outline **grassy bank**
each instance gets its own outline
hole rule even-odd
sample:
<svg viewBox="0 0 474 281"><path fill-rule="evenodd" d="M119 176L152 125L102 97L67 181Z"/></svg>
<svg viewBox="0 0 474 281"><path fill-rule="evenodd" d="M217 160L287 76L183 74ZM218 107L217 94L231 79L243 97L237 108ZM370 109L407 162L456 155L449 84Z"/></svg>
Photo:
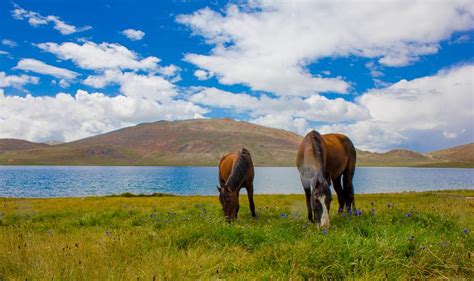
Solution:
<svg viewBox="0 0 474 281"><path fill-rule="evenodd" d="M258 279L357 278L409 278L440 277L473 279L474 245L474 191L461 191L366 195L357 195L356 201L363 214L359 216L336 215L334 204L331 210L331 227L326 233L307 223L303 195L260 195L255 197L259 220L250 219L246 198L241 195L241 208L238 221L230 225L224 223L217 197L170 197L161 195L156 197L100 197L53 199L0 199L0 279L62 279L105 280L130 279L134 280L216 278Z"/></svg>

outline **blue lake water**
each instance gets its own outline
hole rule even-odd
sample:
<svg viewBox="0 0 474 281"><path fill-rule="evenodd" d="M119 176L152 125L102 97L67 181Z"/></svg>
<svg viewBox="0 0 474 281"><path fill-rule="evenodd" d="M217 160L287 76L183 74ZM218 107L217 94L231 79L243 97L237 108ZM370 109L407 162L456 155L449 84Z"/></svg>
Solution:
<svg viewBox="0 0 474 281"><path fill-rule="evenodd" d="M67 166L0 166L0 197L77 197L91 195L97 195L118 194L126 192L139 193L148 193L159 192L186 195L211 195L216 194L217 174L217 167L155 167ZM474 189L474 169L427 168L357 167L354 181L355 193L377 193L450 189ZM281 194L304 193L295 167L257 167L255 173L255 194L268 194L277 193Z"/></svg>

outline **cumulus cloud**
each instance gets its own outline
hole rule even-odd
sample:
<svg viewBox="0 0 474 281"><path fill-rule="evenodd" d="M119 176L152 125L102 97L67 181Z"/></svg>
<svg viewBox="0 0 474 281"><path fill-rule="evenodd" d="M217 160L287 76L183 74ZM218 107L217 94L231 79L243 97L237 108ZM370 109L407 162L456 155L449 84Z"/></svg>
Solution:
<svg viewBox="0 0 474 281"><path fill-rule="evenodd" d="M439 46L439 42L450 38L453 33L470 29L474 26L474 7L469 0L447 1L384 1L368 3L357 1L268 1L255 0L241 5L229 5L223 13L206 8L189 15L179 15L177 21L190 27L194 35L202 36L213 48L210 54L186 54L185 60L196 65L200 68L214 73L222 84L245 84L256 90L269 91L281 96L288 95L310 96L314 93L328 91L342 93L348 92L349 84L339 77L323 78L312 75L307 69L308 65L326 57L335 57L356 56L375 59L383 65L394 67L404 66L417 61L420 56L437 53Z"/></svg>
<svg viewBox="0 0 474 281"><path fill-rule="evenodd" d="M23 75L8 75L4 72L0 72L0 88L6 87L10 87L21 88L23 85L28 84L36 84L39 82L39 78L37 77L21 74Z"/></svg>
<svg viewBox="0 0 474 281"><path fill-rule="evenodd" d="M14 19L19 20L27 20L30 25L34 27L41 25L45 25L51 23L53 24L53 28L60 32L61 34L66 35L73 34L73 33L85 31L91 29L91 26L78 27L68 24L63 21L58 17L53 15L43 16L36 12L26 10L14 3L14 8L12 11L12 15Z"/></svg>
<svg viewBox="0 0 474 281"><path fill-rule="evenodd" d="M273 98L266 95L262 95L258 98L248 94L242 93L233 93L213 88L197 88L197 92L190 96L189 100L198 104L213 107L228 109L241 113L246 113L251 117L251 121L257 123L273 127L277 127L291 130L301 134L305 133L307 129L308 121L327 122L358 121L368 119L369 115L366 109L352 102L346 101L343 98L331 99L316 94L306 98L296 97L283 97Z"/></svg>
<svg viewBox="0 0 474 281"><path fill-rule="evenodd" d="M424 77L408 81L402 80L388 87L380 89L373 89L362 95L357 99L357 103L367 109L370 113L370 119L350 124L340 124L328 125L320 127L321 131L326 132L338 131L345 132L352 136L359 147L374 150L385 150L395 145L404 146L417 146L425 150L435 149L445 146L450 146L474 141L474 108L473 89L474 65L463 65L440 71L436 75Z"/></svg>
<svg viewBox="0 0 474 281"><path fill-rule="evenodd" d="M49 140L70 141L103 133L139 123L160 120L173 120L178 119L201 118L206 110L189 102L181 100L169 100L165 102L159 102L148 98L119 95L112 97L99 93L89 93L79 89L75 95L64 93L59 93L55 96L46 96L34 97L28 94L26 97L7 95L0 88L0 138L19 138L34 141L45 141Z"/></svg>
<svg viewBox="0 0 474 281"><path fill-rule="evenodd" d="M160 76L157 76L152 74L142 75L132 72L123 72L116 70L108 70L103 73L104 74L87 77L83 82L85 84L97 88L102 88L110 84L116 84L120 85L120 92L128 96L139 97L147 97L159 101L168 100L176 96L177 94L174 84Z"/></svg>
<svg viewBox="0 0 474 281"><path fill-rule="evenodd" d="M213 77L215 75L211 72L200 69L199 69L194 72L194 75L197 79L202 81L207 80Z"/></svg>
<svg viewBox="0 0 474 281"><path fill-rule="evenodd" d="M145 35L145 33L144 32L140 30L130 29L125 29L127 30L123 30L121 33L129 39L133 41L135 41L142 40Z"/></svg>
<svg viewBox="0 0 474 281"><path fill-rule="evenodd" d="M141 59L136 53L119 44L109 43L104 43L98 44L88 41L86 41L80 44L69 42L59 44L50 42L37 44L36 46L45 51L54 54L59 58L63 60L71 60L78 66L84 69L98 70L113 69L111 68L120 69L152 70L157 68L157 65L160 60L159 58L151 56Z"/></svg>
<svg viewBox="0 0 474 281"><path fill-rule="evenodd" d="M2 39L1 43L6 46L11 47L9 48L14 48L18 46L18 45L15 41L8 39Z"/></svg>
<svg viewBox="0 0 474 281"><path fill-rule="evenodd" d="M55 66L49 65L41 61L34 59L29 58L27 59L23 59L19 61L14 69L18 69L26 71L29 71L52 76L57 78L69 80L75 79L79 74L79 73L66 69L57 67Z"/></svg>

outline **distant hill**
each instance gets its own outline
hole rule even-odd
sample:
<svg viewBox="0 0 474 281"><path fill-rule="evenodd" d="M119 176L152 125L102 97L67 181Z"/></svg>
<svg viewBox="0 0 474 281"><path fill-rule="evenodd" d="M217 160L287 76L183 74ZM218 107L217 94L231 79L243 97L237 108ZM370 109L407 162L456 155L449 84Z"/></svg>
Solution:
<svg viewBox="0 0 474 281"><path fill-rule="evenodd" d="M147 123L76 141L42 148L27 149L20 151L5 151L0 154L0 164L30 164L109 165L216 165L222 156L229 151L234 151L244 146L250 150L255 164L262 166L294 166L295 151L302 137L291 132L228 119L198 119L196 120L172 121L161 121L153 123Z"/></svg>
<svg viewBox="0 0 474 281"><path fill-rule="evenodd" d="M197 119L180 121L162 121L151 123L146 123L67 143L51 145L36 143L20 140L0 139L0 164L76 165L216 165L222 156L229 151L234 151L244 146L250 150L255 164L259 166L294 166L296 150L303 137L296 134L286 131L230 119ZM474 160L473 153L473 144L463 146L422 154L413 151L400 149L380 153L358 150L358 166L446 166L473 167Z"/></svg>
<svg viewBox="0 0 474 281"><path fill-rule="evenodd" d="M446 149L434 151L427 154L430 157L437 160L441 160L451 162L474 162L474 143L469 143L471 144L466 144Z"/></svg>
<svg viewBox="0 0 474 281"><path fill-rule="evenodd" d="M30 149L47 147L48 145L40 143L29 142L29 141L18 139L0 139L0 153L7 151L24 150Z"/></svg>

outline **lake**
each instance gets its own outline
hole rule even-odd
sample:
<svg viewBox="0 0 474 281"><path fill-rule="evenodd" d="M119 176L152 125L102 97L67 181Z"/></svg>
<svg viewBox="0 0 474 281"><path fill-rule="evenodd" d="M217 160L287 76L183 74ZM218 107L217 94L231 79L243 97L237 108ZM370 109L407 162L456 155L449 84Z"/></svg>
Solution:
<svg viewBox="0 0 474 281"><path fill-rule="evenodd" d="M216 187L217 181L217 167L149 167L135 166L131 167L117 166L0 166L0 197L76 197L92 195L101 195L118 194L126 192L139 193L151 193L155 192L170 193L182 195L217 195ZM437 190L448 189L474 189L474 169L440 168L369 167L357 167L354 181L355 193L376 193ZM304 193L295 167L257 167L255 173L255 194L266 194L277 193L281 194Z"/></svg>

